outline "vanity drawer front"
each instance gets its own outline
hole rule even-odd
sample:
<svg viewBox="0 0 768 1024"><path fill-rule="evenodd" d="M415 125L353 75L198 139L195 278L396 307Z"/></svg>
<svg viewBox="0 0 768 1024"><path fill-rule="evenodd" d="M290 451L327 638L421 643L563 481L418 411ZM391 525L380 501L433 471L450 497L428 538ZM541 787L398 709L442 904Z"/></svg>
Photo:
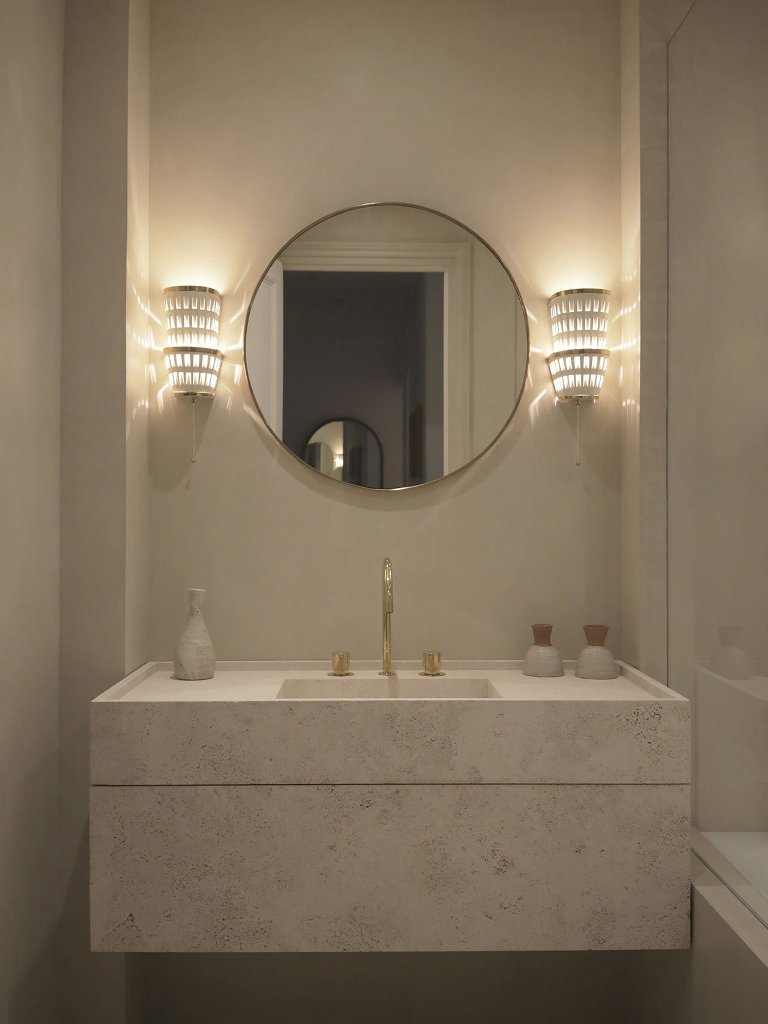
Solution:
<svg viewBox="0 0 768 1024"><path fill-rule="evenodd" d="M93 787L91 824L92 946L95 951L143 952L382 951L617 949L686 948L689 940L688 788L684 786L561 786L497 785L389 786L331 786Z"/></svg>
<svg viewBox="0 0 768 1024"><path fill-rule="evenodd" d="M344 784L352 780L368 784L487 783L673 784L689 782L689 704L685 701L543 701L368 701L105 702L92 704L92 783L99 785L215 785Z"/></svg>

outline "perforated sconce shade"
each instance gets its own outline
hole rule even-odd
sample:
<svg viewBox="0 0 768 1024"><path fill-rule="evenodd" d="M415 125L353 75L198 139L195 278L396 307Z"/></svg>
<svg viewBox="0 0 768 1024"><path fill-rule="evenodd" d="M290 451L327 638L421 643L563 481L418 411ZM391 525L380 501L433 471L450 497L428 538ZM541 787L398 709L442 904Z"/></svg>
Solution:
<svg viewBox="0 0 768 1024"><path fill-rule="evenodd" d="M174 395L211 398L215 394L224 355L218 350L218 337L221 308L221 295L213 289L199 286L177 286L164 290L167 346L162 352Z"/></svg>
<svg viewBox="0 0 768 1024"><path fill-rule="evenodd" d="M572 289L556 293L549 300L550 322L554 351L547 359L556 396L560 400L592 401L598 398L604 382L610 352L606 347L610 291L596 289Z"/></svg>
<svg viewBox="0 0 768 1024"><path fill-rule="evenodd" d="M199 348L195 349L178 347L167 347L163 352L165 364L174 394L186 396L211 397L215 394L223 358L217 350Z"/></svg>
<svg viewBox="0 0 768 1024"><path fill-rule="evenodd" d="M561 400L594 400L598 398L603 385L609 354L609 350L589 349L566 351L555 353L547 359L556 395Z"/></svg>

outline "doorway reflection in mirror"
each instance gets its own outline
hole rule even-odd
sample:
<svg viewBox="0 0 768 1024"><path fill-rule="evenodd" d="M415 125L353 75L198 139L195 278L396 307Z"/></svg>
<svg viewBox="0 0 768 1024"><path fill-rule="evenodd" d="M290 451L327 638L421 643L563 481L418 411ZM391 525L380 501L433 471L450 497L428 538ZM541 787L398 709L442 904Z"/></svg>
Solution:
<svg viewBox="0 0 768 1024"><path fill-rule="evenodd" d="M290 452L330 478L367 487L394 489L416 486L442 478L474 460L498 438L510 420L522 393L528 362L527 318L516 285L498 257L478 236L449 217L409 205L389 203L350 209L317 222L288 243L264 273L250 305L245 336L245 362L249 383L261 415L271 432ZM366 426L378 441L372 448L363 434L357 442L313 436L319 425L353 423ZM350 440L359 427L347 427Z"/></svg>

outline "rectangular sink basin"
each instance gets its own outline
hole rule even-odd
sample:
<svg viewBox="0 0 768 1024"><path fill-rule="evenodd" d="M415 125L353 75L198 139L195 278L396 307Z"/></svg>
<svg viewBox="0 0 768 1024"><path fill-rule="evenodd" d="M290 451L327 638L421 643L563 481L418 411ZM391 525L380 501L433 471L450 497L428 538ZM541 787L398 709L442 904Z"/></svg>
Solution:
<svg viewBox="0 0 768 1024"><path fill-rule="evenodd" d="M320 700L367 699L429 699L442 700L496 698L500 700L500 694L487 678L454 678L438 677L414 679L399 679L395 677L369 676L365 678L345 677L326 677L310 679L285 679L276 696L277 700L314 699Z"/></svg>

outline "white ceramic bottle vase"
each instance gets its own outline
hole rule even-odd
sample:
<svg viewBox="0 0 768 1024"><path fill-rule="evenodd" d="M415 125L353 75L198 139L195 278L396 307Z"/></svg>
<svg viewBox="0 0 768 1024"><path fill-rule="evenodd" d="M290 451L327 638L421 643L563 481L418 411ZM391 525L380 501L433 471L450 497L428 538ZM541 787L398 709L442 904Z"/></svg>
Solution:
<svg viewBox="0 0 768 1024"><path fill-rule="evenodd" d="M752 667L746 652L739 646L742 630L741 625L723 625L718 627L720 645L712 660L711 666L713 671L726 679L735 680L743 680L752 678Z"/></svg>
<svg viewBox="0 0 768 1024"><path fill-rule="evenodd" d="M523 675L537 677L555 677L564 675L563 664L559 652L551 645L552 624L532 624L534 643L528 650L525 657L523 668Z"/></svg>
<svg viewBox="0 0 768 1024"><path fill-rule="evenodd" d="M610 679L617 678L619 674L618 667L609 649L605 646L605 642L609 627L605 625L587 625L583 627L587 641L587 645L578 656L575 672L576 677L590 679Z"/></svg>
<svg viewBox="0 0 768 1024"><path fill-rule="evenodd" d="M176 679L191 680L201 680L213 678L215 671L215 653L201 610L206 593L205 589L190 589L188 593L189 597L189 610L187 619L177 642L174 663L174 671Z"/></svg>

